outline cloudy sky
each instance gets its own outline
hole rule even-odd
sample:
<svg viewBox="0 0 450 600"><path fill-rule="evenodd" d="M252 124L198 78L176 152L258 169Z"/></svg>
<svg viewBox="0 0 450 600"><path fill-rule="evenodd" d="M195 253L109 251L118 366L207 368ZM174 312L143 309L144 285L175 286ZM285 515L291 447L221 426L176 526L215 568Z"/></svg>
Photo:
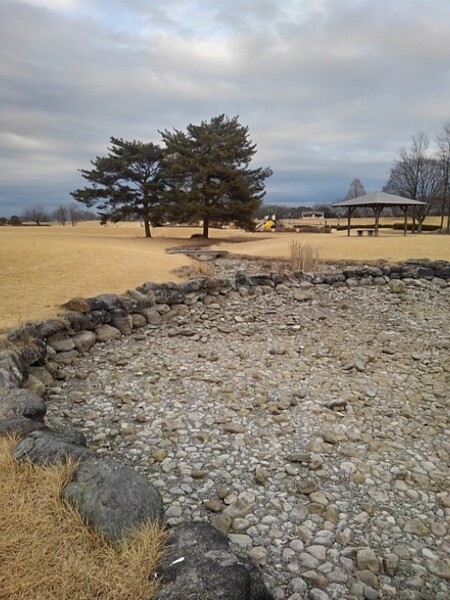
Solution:
<svg viewBox="0 0 450 600"><path fill-rule="evenodd" d="M72 201L69 192L85 183L76 169L89 167L89 160L106 152L110 136L160 143L159 129L179 129L223 113L239 117L258 147L254 166L271 166L275 174L267 182L266 203L299 205L333 201L344 197L352 180L359 177L368 192L382 188L400 147L409 144L412 135L424 130L432 139L450 119L450 0L1 0L0 35L0 216L19 214L26 206L41 203L49 210Z"/></svg>

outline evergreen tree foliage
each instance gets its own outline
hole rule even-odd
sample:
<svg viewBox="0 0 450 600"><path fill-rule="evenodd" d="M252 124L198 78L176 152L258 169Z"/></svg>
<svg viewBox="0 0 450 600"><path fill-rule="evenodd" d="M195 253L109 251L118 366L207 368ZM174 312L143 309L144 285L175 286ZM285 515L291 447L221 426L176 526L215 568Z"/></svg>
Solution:
<svg viewBox="0 0 450 600"><path fill-rule="evenodd" d="M188 124L185 132L175 129L171 132L167 130L160 132L165 145L164 178L166 187L165 202L168 217L178 222L203 222L203 237L208 238L210 224L231 223L247 228L252 227L254 215L261 204L265 193L264 180L272 174L271 168L250 168L251 161L256 152L256 146L249 138L248 128L239 124L238 117L228 118L223 114L199 125Z"/></svg>
<svg viewBox="0 0 450 600"><path fill-rule="evenodd" d="M152 143L144 143L140 141L127 141L120 138L110 137L111 146L108 155L104 157L97 156L91 163L94 168L89 170L85 169L80 170L81 174L91 185L71 192L73 198L89 207L96 206L103 221L111 220L117 222L131 215L143 220L146 237L151 237L150 224L160 222L162 213L161 202L163 186L160 176L163 152L160 146Z"/></svg>

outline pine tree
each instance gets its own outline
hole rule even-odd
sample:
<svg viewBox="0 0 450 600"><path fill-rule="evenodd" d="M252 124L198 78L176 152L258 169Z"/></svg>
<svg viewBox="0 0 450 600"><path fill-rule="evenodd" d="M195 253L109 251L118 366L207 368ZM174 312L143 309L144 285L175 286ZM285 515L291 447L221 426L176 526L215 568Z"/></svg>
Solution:
<svg viewBox="0 0 450 600"><path fill-rule="evenodd" d="M249 168L252 158L256 152L256 147L249 139L248 128L240 124L237 116L230 119L223 114L199 125L187 125L186 132L177 130L172 132L165 130L160 133L165 144L165 155L163 171L166 188L166 197L165 206L171 218L179 222L203 222L203 237L208 238L210 223L232 223L245 227L252 227L252 221L265 193L264 180L272 174L271 168Z"/></svg>
<svg viewBox="0 0 450 600"><path fill-rule="evenodd" d="M115 222L131 216L143 219L146 237L151 237L150 224L161 220L161 203L163 184L160 177L160 173L163 154L161 147L152 143L145 143L138 141L126 141L122 139L111 137L110 142L109 154L105 157L98 157L90 163L95 167L91 170L81 169L81 175L93 185L70 192L73 198L89 207L97 206L104 222L111 220Z"/></svg>

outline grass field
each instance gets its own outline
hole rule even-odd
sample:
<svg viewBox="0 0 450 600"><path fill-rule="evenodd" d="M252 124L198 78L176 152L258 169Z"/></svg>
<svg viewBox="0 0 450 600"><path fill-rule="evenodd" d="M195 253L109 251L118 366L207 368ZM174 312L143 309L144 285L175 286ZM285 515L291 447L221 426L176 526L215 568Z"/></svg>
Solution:
<svg viewBox="0 0 450 600"><path fill-rule="evenodd" d="M166 534L155 524L145 524L119 543L111 543L102 535L87 528L76 509L61 500L61 489L70 478L75 466L58 464L52 467L43 467L28 463L23 464L15 460L11 453L18 440L2 437L0 441L0 500L2 509L0 513L0 547L1 581L0 596L1 600L47 600L55 598L59 600L89 599L104 600L151 600L155 595L157 587L153 574L162 555Z"/></svg>
<svg viewBox="0 0 450 600"><path fill-rule="evenodd" d="M200 232L199 228L171 227L155 229L153 238L147 239L138 223L122 223L114 226L102 227L97 223L87 223L74 227L54 225L50 227L0 227L0 328L12 327L29 320L55 316L59 306L73 296L91 296L105 292L121 293L146 281L180 280L175 271L192 261L182 254L166 254L168 247L191 245L190 235ZM450 236L428 233L404 236L391 230L380 230L379 238L357 237L355 232L348 238L345 231L328 234L264 233L251 234L233 230L211 230L214 246L232 253L262 257L289 258L291 240L300 240L317 248L320 256L323 260L372 261L380 258L392 261L414 258L442 258L450 260Z"/></svg>

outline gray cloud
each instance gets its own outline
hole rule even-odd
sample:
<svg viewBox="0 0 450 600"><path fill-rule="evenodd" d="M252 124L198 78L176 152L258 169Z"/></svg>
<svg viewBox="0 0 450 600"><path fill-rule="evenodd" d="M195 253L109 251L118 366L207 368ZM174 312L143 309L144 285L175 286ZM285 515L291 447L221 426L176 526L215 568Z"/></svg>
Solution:
<svg viewBox="0 0 450 600"><path fill-rule="evenodd" d="M377 0L283 0L226 0L220 3L203 0L146 1L142 0L37 0L5 1L0 28L2 43L0 107L0 156L3 167L0 179L0 215L20 212L26 205L44 201L49 208L71 200L69 192L84 183L76 169L88 167L90 159L105 152L110 135L159 142L158 129L181 127L218 114L239 115L258 147L255 162L273 167L274 175L267 183L267 203L303 203L335 200L345 194L352 179L359 177L369 192L382 187L398 149L420 130L434 136L450 118L448 100L450 96L450 4L445 0Z"/></svg>

